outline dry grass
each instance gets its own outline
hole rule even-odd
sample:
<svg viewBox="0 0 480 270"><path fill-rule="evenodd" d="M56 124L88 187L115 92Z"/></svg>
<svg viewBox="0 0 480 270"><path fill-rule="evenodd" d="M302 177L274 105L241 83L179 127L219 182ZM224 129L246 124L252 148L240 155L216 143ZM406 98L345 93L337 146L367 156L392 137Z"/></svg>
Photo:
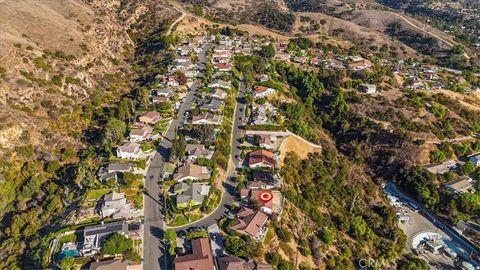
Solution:
<svg viewBox="0 0 480 270"><path fill-rule="evenodd" d="M288 152L293 152L298 155L301 159L306 159L309 153L320 152L322 148L318 147L315 147L309 144L305 141L295 136L289 136L283 140L280 146L279 151L281 152L279 166L282 167L283 165L283 161L286 156Z"/></svg>

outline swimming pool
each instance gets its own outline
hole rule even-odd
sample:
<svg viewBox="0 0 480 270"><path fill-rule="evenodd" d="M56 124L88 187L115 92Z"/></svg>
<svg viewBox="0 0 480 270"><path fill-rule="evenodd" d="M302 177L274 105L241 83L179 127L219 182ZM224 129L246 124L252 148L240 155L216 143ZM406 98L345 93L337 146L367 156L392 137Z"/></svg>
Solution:
<svg viewBox="0 0 480 270"><path fill-rule="evenodd" d="M80 252L76 249L71 249L67 250L63 250L57 254L57 259L60 260L66 257L76 257L80 256Z"/></svg>

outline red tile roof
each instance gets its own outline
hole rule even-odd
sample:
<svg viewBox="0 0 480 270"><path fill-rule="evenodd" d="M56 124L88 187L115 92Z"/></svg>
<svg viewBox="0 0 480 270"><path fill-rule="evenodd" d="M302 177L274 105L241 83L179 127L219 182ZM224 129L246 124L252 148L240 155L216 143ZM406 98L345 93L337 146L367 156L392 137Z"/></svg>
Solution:
<svg viewBox="0 0 480 270"><path fill-rule="evenodd" d="M192 254L182 256L178 256L175 260L175 270L210 270L214 269L213 258L211 250L210 243L208 238L197 238L192 240Z"/></svg>
<svg viewBox="0 0 480 270"><path fill-rule="evenodd" d="M249 166L254 166L259 164L267 166L275 167L276 163L276 161L275 154L269 151L265 150L257 150L249 153L249 158L248 163L249 161Z"/></svg>

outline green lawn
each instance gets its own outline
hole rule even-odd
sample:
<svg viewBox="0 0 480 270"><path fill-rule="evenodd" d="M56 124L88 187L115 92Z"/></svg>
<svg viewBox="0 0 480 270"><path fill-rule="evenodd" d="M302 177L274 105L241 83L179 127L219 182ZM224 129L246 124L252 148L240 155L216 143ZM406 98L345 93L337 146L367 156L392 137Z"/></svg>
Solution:
<svg viewBox="0 0 480 270"><path fill-rule="evenodd" d="M104 195L116 189L112 188L109 188L107 189L90 190L87 194L87 200L97 200L103 196Z"/></svg>
<svg viewBox="0 0 480 270"><path fill-rule="evenodd" d="M175 219L168 223L168 226L174 227L184 225L193 222L202 218L204 216L200 214L191 214L190 217L190 221L188 221L186 217L182 214L180 214L176 216Z"/></svg>
<svg viewBox="0 0 480 270"><path fill-rule="evenodd" d="M198 230L200 231L195 231L187 233L186 238L190 240L192 239L199 238L204 238L208 237L208 233L204 230Z"/></svg>
<svg viewBox="0 0 480 270"><path fill-rule="evenodd" d="M171 174L175 171L175 165L173 163L169 162L168 162L165 164L164 171Z"/></svg>

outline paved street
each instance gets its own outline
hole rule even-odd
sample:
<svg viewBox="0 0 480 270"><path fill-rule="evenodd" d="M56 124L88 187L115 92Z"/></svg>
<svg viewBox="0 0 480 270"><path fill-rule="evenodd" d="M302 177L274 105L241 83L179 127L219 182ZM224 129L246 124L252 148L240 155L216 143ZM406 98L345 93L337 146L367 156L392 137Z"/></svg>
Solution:
<svg viewBox="0 0 480 270"><path fill-rule="evenodd" d="M196 80L191 87L191 91L188 92L177 114L177 116L172 122L164 137L165 137L154 156L146 174L145 187L145 199L144 203L145 223L144 231L143 268L150 270L168 269L166 251L162 241L166 226L163 215L164 199L160 191L158 183L170 150L176 129L182 126L184 113L192 106L195 92L200 87L200 82ZM228 171L228 177L235 176L240 152L238 139L242 137L244 133L242 126L246 106L244 98L245 92L245 86L242 82L239 87L234 118L234 123L232 141L232 149L231 158L235 166ZM174 228L175 231L185 230L191 227L207 227L217 222L233 204L235 195L235 184L228 179L223 182L224 189L220 206L213 212L205 218L187 225ZM204 63L206 61L205 52L199 53L199 61Z"/></svg>
<svg viewBox="0 0 480 270"><path fill-rule="evenodd" d="M241 143L238 140L243 137L245 132L243 128L243 119L245 115L246 104L245 97L245 93L246 89L245 85L242 81L239 85L239 93L237 97L236 109L234 115L234 124L233 131L232 146L231 157L236 167L238 167L239 159L241 151L240 148ZM235 174L235 170L230 173Z"/></svg>
<svg viewBox="0 0 480 270"><path fill-rule="evenodd" d="M162 241L164 231L166 227L163 214L164 199L161 195L158 183L170 150L172 144L171 140L174 138L175 130L183 125L183 117L185 112L193 106L194 94L200 85L199 80L193 83L182 104L165 135L165 137L156 152L148 169L145 179L144 206L144 224L143 253L143 269L152 270L167 269L167 259ZM199 62L205 62L205 53L199 53Z"/></svg>
<svg viewBox="0 0 480 270"><path fill-rule="evenodd" d="M177 227L173 230L178 231L185 230L191 227L207 227L215 223L220 220L226 211L229 210L234 201L236 184L227 179L223 182L224 190L221 202L219 207L205 218L184 226ZM235 165L228 173L229 178L236 175L236 169L238 162L237 158L240 154L241 151L239 147L240 145L238 139L243 136L244 130L241 128L246 105L244 100L245 88L242 82L239 87L239 93L237 98L236 107L234 115L234 122L232 142L231 158Z"/></svg>

